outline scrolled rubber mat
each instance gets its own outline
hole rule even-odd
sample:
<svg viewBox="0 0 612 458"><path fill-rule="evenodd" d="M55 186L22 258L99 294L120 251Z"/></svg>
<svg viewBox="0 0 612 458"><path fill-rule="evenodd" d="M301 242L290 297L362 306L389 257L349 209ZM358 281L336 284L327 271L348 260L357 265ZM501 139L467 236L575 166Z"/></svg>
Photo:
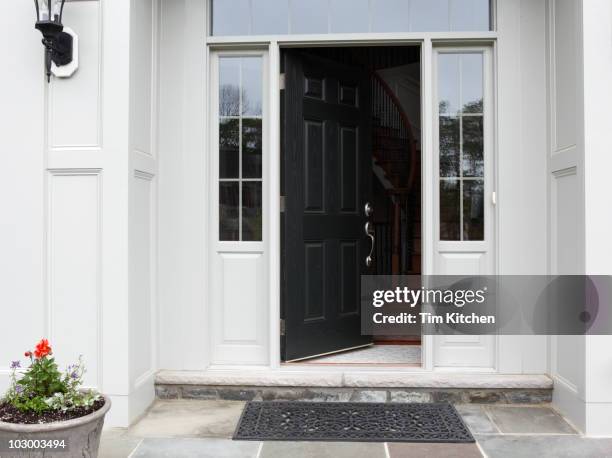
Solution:
<svg viewBox="0 0 612 458"><path fill-rule="evenodd" d="M326 402L265 401L261 402L247 402L233 437L235 440L284 441L343 441L388 442L471 443L475 441L472 435L453 405L445 403L378 403Z"/></svg>

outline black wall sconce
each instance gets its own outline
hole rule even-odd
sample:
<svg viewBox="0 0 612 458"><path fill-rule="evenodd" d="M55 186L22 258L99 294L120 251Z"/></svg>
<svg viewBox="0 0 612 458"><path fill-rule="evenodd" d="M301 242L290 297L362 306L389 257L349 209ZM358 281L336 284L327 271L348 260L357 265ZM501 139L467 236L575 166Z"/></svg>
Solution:
<svg viewBox="0 0 612 458"><path fill-rule="evenodd" d="M71 34L63 31L62 16L65 0L34 0L36 11L36 21L35 28L39 30L43 36L42 42L45 47L45 61L47 81L50 81L52 61L57 66L63 66L72 62L73 58L73 38Z"/></svg>

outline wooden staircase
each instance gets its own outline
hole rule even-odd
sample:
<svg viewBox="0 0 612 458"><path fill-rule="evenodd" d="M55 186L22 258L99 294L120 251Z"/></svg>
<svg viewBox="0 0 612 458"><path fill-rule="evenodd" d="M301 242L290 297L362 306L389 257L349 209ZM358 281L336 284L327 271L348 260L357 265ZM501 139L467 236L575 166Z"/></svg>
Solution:
<svg viewBox="0 0 612 458"><path fill-rule="evenodd" d="M381 242L387 241L390 246L391 260L390 266L378 266L381 273L394 274L419 274L421 270L421 200L420 169L421 165L420 154L411 124L398 99L394 92L376 72L372 72L371 85L372 83L373 159L375 172L393 205L391 224L381 225L377 228ZM402 247L402 233L407 243Z"/></svg>

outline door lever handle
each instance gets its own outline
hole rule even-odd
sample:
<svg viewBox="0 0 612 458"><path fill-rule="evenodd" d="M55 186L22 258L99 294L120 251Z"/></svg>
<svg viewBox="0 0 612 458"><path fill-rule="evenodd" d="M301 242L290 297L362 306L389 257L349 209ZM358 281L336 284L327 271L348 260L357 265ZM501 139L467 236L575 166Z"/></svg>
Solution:
<svg viewBox="0 0 612 458"><path fill-rule="evenodd" d="M365 227L364 227L366 235L371 239L371 246L370 251L367 257L366 258L365 263L367 267L371 267L371 266L373 262L373 257L372 257L375 244L375 237L374 235L375 233L373 228L371 222L366 222Z"/></svg>

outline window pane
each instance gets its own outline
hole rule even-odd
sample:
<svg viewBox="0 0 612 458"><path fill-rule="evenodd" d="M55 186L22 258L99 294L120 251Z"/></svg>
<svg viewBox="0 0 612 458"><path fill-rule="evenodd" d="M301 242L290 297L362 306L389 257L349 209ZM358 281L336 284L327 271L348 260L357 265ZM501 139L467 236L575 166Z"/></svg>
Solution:
<svg viewBox="0 0 612 458"><path fill-rule="evenodd" d="M484 240L484 185L483 180L463 180L463 240Z"/></svg>
<svg viewBox="0 0 612 458"><path fill-rule="evenodd" d="M243 178L262 178L262 119L252 119L244 118L242 124L242 174Z"/></svg>
<svg viewBox="0 0 612 458"><path fill-rule="evenodd" d="M262 56L221 56L219 60L219 142L218 149L219 171L219 241L247 241L262 240L261 220L262 208L262 166L263 120L262 99L263 73ZM244 181L255 179L259 181Z"/></svg>
<svg viewBox="0 0 612 458"><path fill-rule="evenodd" d="M215 0L213 3L213 35L250 35L249 27L250 17L249 0Z"/></svg>
<svg viewBox="0 0 612 458"><path fill-rule="evenodd" d="M239 178L239 119L233 119L221 118L219 125L219 178Z"/></svg>
<svg viewBox="0 0 612 458"><path fill-rule="evenodd" d="M369 24L369 0L331 0L330 6L331 26L331 33L368 32Z"/></svg>
<svg viewBox="0 0 612 458"><path fill-rule="evenodd" d="M290 22L291 26L291 34L328 33L328 0L295 0L291 2L291 18Z"/></svg>
<svg viewBox="0 0 612 458"><path fill-rule="evenodd" d="M490 9L489 0L213 0L213 35L245 35L346 33L357 32L398 32L403 31L424 32L447 31L483 31L490 30Z"/></svg>
<svg viewBox="0 0 612 458"><path fill-rule="evenodd" d="M410 2L406 0L372 0L372 7L371 28L372 32L396 32L409 31L410 27Z"/></svg>
<svg viewBox="0 0 612 458"><path fill-rule="evenodd" d="M460 240L460 180L452 179L454 180L440 180L440 240Z"/></svg>
<svg viewBox="0 0 612 458"><path fill-rule="evenodd" d="M459 110L459 54L440 54L438 60L438 104L440 114L446 114L455 115Z"/></svg>
<svg viewBox="0 0 612 458"><path fill-rule="evenodd" d="M238 211L239 205L239 182L219 182L219 237L221 241L235 241L239 240L239 215Z"/></svg>
<svg viewBox="0 0 612 458"><path fill-rule="evenodd" d="M262 241L262 182L242 182L242 197L242 221L243 225L242 232L242 240L247 241Z"/></svg>
<svg viewBox="0 0 612 458"><path fill-rule="evenodd" d="M411 0L411 8L410 12L411 24L411 31L419 32L422 31L449 31L449 9L448 0Z"/></svg>
<svg viewBox="0 0 612 458"><path fill-rule="evenodd" d="M490 0L450 0L450 30L455 31L485 31L490 29L489 6Z"/></svg>
<svg viewBox="0 0 612 458"><path fill-rule="evenodd" d="M440 138L439 142L440 152L440 177L454 177L459 176L460 148L460 137L459 118L453 117L441 116L439 123L439 134Z"/></svg>
<svg viewBox="0 0 612 458"><path fill-rule="evenodd" d="M250 116L258 116L262 114L262 59L259 57L248 57L242 59L242 114Z"/></svg>
<svg viewBox="0 0 612 458"><path fill-rule="evenodd" d="M288 34L289 0L252 0L252 13L253 19L252 26L254 35L279 34Z"/></svg>
<svg viewBox="0 0 612 458"><path fill-rule="evenodd" d="M463 130L463 153L462 160L463 176L470 177L484 177L483 140L484 133L483 130L483 116L462 116Z"/></svg>
<svg viewBox="0 0 612 458"><path fill-rule="evenodd" d="M225 57L219 59L219 116L238 116L240 112L240 58L229 58Z"/></svg>
<svg viewBox="0 0 612 458"><path fill-rule="evenodd" d="M483 113L483 55L479 53L465 54L461 56L461 103L462 111L468 113Z"/></svg>

